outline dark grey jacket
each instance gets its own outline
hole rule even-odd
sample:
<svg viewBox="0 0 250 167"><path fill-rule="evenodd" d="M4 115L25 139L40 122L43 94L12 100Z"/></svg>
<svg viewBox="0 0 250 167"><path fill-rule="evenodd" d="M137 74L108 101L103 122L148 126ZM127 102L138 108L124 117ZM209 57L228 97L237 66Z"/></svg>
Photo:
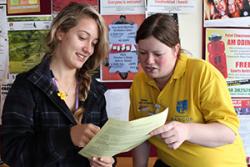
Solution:
<svg viewBox="0 0 250 167"><path fill-rule="evenodd" d="M3 124L0 133L0 153L3 161L13 167L86 167L90 165L87 159L78 154L79 148L73 145L70 136L70 127L71 127L77 124L71 112L65 103L57 96L55 87L52 81L52 78L49 67L49 58L45 59L38 65L29 71L18 75L7 96L3 109L2 124ZM106 108L105 110L106 103L104 93L106 91L105 87L93 79L88 97L85 102L79 102L79 105L83 105L86 109L83 121L85 123L93 123L98 126L102 127L107 120Z"/></svg>

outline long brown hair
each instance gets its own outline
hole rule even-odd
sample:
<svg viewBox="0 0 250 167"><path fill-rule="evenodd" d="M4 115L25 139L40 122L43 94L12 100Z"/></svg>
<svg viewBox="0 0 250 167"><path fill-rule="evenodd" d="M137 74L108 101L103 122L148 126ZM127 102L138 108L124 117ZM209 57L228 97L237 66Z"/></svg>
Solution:
<svg viewBox="0 0 250 167"><path fill-rule="evenodd" d="M84 101L86 100L90 87L91 81L91 77L95 69L99 66L103 59L107 56L108 52L108 45L107 28L101 15L92 7L88 5L79 3L72 2L63 9L55 18L52 23L51 29L47 36L46 41L47 39L48 54L52 56L58 44L58 41L56 37L56 32L59 30L63 32L67 32L78 24L79 20L85 17L91 18L95 20L98 26L98 36L99 34L98 43L95 45L94 52L84 64L77 72L76 77L79 83L79 100ZM81 119L84 108L79 108L75 113L77 118Z"/></svg>

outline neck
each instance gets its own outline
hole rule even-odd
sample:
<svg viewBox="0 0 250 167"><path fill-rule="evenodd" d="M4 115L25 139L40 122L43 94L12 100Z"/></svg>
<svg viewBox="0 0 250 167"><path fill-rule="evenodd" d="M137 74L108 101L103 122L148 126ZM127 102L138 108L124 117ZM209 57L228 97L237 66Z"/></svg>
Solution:
<svg viewBox="0 0 250 167"><path fill-rule="evenodd" d="M157 85L160 90L162 90L168 81L169 80L155 79Z"/></svg>
<svg viewBox="0 0 250 167"><path fill-rule="evenodd" d="M169 81L171 77L173 72L172 73L165 77L160 78L156 78L155 81L159 89L162 90L168 82Z"/></svg>
<svg viewBox="0 0 250 167"><path fill-rule="evenodd" d="M73 79L74 81L76 76L76 69L70 69L65 66L61 63L60 64L57 60L53 59L52 60L50 65L50 69L52 70L54 76L58 81L62 81L67 83L70 82L72 83Z"/></svg>

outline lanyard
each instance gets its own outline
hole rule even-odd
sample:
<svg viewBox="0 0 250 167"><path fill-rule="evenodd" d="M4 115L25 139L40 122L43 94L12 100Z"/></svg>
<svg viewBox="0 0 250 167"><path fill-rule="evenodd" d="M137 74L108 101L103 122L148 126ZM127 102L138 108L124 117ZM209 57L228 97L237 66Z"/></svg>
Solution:
<svg viewBox="0 0 250 167"><path fill-rule="evenodd" d="M52 81L54 86L55 86L57 93L57 94L60 98L62 100L65 102L66 98L68 95L66 93L59 91L58 86L56 82L56 80L54 76L53 77L53 72L52 75ZM75 111L78 109L79 105L79 89L78 89L79 87L77 83L76 89L75 92L76 90L75 97L76 95L75 100L76 98L75 103Z"/></svg>

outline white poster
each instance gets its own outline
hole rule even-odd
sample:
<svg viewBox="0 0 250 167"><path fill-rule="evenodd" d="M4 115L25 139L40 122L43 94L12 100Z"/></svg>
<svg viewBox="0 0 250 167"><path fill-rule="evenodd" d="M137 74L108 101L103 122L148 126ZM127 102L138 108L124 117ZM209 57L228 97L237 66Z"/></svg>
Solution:
<svg viewBox="0 0 250 167"><path fill-rule="evenodd" d="M148 0L147 3L147 11L158 13L194 13L196 5L195 4L196 0Z"/></svg>
<svg viewBox="0 0 250 167"><path fill-rule="evenodd" d="M28 30L46 30L50 28L52 18L51 15L43 15L38 16L34 15L35 16L30 15L28 16L9 16L8 19L8 29L11 31Z"/></svg>
<svg viewBox="0 0 250 167"><path fill-rule="evenodd" d="M9 75L8 79L6 79L0 83L1 88L0 91L0 126L2 122L1 117L2 119L2 114L3 106L5 101L6 95L7 97L8 92L12 85L14 81L16 76L14 75Z"/></svg>
<svg viewBox="0 0 250 167"><path fill-rule="evenodd" d="M5 0L0 0L0 4L6 4L7 1Z"/></svg>
<svg viewBox="0 0 250 167"><path fill-rule="evenodd" d="M0 5L0 38L0 80L4 80L2 79L6 78L8 66L8 46L7 23L6 9L6 5Z"/></svg>
<svg viewBox="0 0 250 167"><path fill-rule="evenodd" d="M145 12L145 4L144 0L101 0L100 3L100 13L103 15L124 14L144 14Z"/></svg>

